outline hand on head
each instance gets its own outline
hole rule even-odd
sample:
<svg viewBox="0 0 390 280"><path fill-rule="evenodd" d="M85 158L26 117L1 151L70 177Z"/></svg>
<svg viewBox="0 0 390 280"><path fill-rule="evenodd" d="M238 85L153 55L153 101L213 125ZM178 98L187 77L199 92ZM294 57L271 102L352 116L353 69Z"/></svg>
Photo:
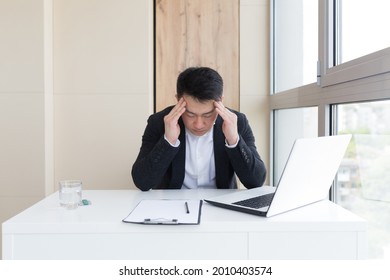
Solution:
<svg viewBox="0 0 390 280"><path fill-rule="evenodd" d="M178 102L173 108L169 114L164 117L165 131L165 136L168 141L173 145L175 144L180 134L180 127L178 123L178 121L182 114L185 112L186 108L185 109L186 103L182 97Z"/></svg>
<svg viewBox="0 0 390 280"><path fill-rule="evenodd" d="M176 105L172 109L170 113L164 117L165 133L165 138L173 145L175 144L180 134L180 127L178 123L179 118L181 117L186 110L187 103L183 97L181 97ZM217 113L220 115L223 120L222 130L225 136L226 141L229 145L233 145L237 143L238 137L237 120L237 116L223 105L222 101L214 101L213 104ZM187 123L187 125L192 125L192 123ZM192 126L188 128L193 129ZM209 125L212 126L212 123Z"/></svg>
<svg viewBox="0 0 390 280"><path fill-rule="evenodd" d="M226 140L229 145L233 145L237 143L238 137L237 119L237 115L232 112L223 105L222 101L215 101L214 104L215 107L217 112L221 117L223 121L222 129L225 136Z"/></svg>

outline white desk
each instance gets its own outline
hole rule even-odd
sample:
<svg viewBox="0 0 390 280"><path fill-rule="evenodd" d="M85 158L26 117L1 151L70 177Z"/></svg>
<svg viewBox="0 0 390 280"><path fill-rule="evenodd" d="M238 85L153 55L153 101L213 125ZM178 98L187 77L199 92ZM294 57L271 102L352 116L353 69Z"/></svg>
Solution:
<svg viewBox="0 0 390 280"><path fill-rule="evenodd" d="M206 198L225 193L232 190L210 190L196 191L174 190L141 192L136 190L87 191L83 191L83 198L91 200L93 205L79 207L75 210L66 210L58 207L58 193L54 193L23 212L3 223L2 227L3 259L219 259L358 259L365 258L366 240L365 221L350 212L329 201L320 202L270 218L265 218L220 208L204 203L200 225L143 225L123 223L122 219L127 216L139 200L155 198Z"/></svg>

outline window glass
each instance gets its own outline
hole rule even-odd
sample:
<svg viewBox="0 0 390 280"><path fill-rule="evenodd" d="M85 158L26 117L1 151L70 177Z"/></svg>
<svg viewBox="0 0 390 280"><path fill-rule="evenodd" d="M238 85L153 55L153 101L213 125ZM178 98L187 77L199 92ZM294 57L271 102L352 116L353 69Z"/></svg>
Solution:
<svg viewBox="0 0 390 280"><path fill-rule="evenodd" d="M318 53L318 1L308 0L274 0L274 54L274 88L273 92L275 93L311 83L316 82Z"/></svg>
<svg viewBox="0 0 390 280"><path fill-rule="evenodd" d="M390 6L390 1L378 0L340 0L339 5L339 22L338 27L339 33L337 42L340 53L338 57L340 61L337 63L340 64L354 59L380 50L385 48L390 47L390 37L388 34L388 29L390 25L390 18L389 14Z"/></svg>
<svg viewBox="0 0 390 280"><path fill-rule="evenodd" d="M298 138L318 137L318 107L306 107L304 108L285 109L275 110L274 113L274 152L273 185L277 185L294 142Z"/></svg>
<svg viewBox="0 0 390 280"><path fill-rule="evenodd" d="M390 176L389 168L390 166L390 101L380 101L374 102L358 103L337 105L337 134L352 134L353 136L345 156L340 167L337 178L335 197L336 202L367 220L368 224L368 258L382 258L386 254L390 254Z"/></svg>

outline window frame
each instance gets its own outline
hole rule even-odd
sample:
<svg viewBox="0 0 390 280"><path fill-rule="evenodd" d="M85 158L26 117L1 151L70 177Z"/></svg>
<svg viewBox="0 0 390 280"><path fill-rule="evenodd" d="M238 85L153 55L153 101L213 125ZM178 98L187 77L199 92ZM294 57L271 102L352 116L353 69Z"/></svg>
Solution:
<svg viewBox="0 0 390 280"><path fill-rule="evenodd" d="M327 65L329 60L334 58L328 54L333 50L330 46L330 37L334 37L333 30L329 37L328 31L331 25L329 25L329 7L333 10L333 6L336 0L319 0L318 7L319 16L318 49L319 61L326 61L326 63L319 62L319 78L317 82L288 90L274 94L274 77L273 73L274 51L274 0L270 0L270 100L269 104L270 108L270 141L271 145L270 150L270 184L276 184L273 181L274 151L275 147L274 136L274 111L280 109L289 109L314 106L318 106L318 136L325 136L333 134L332 125L335 114L332 110L333 105L356 102L377 101L379 100L390 99L390 48L379 51L330 68Z"/></svg>
<svg viewBox="0 0 390 280"><path fill-rule="evenodd" d="M318 80L318 84L323 87L351 81L376 75L390 72L390 47L337 65L336 62L339 61L337 54L334 54L334 46L340 35L335 27L338 23L338 12L340 10L335 8L340 4L339 0L319 0L319 58L318 62L319 66Z"/></svg>

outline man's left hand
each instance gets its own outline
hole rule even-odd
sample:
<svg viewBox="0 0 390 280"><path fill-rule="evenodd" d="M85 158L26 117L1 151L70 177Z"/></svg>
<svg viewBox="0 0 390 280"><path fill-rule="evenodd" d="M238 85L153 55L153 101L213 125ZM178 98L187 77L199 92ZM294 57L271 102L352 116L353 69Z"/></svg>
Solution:
<svg viewBox="0 0 390 280"><path fill-rule="evenodd" d="M225 107L221 101L216 101L215 100L214 105L218 114L222 117L223 121L222 129L226 139L227 144L229 145L233 145L237 143L238 139L237 119L237 115L232 112Z"/></svg>

